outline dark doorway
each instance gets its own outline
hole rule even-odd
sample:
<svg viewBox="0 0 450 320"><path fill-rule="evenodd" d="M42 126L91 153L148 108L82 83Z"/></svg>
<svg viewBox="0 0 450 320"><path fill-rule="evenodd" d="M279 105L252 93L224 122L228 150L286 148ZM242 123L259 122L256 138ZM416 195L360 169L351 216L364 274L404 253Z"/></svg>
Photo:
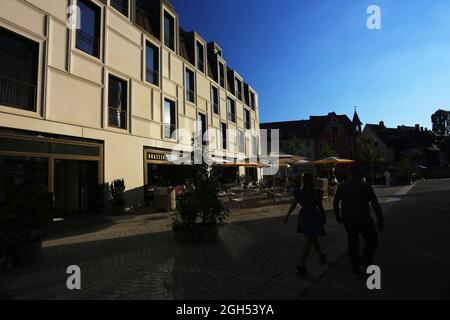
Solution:
<svg viewBox="0 0 450 320"><path fill-rule="evenodd" d="M55 209L63 213L97 213L99 208L98 165L97 161L56 160L55 160L54 166L54 185Z"/></svg>

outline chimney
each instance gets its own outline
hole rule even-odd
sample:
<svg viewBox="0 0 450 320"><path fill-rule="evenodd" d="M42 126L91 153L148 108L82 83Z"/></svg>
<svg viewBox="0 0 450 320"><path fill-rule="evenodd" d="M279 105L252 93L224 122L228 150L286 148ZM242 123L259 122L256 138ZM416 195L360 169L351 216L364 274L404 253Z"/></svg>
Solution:
<svg viewBox="0 0 450 320"><path fill-rule="evenodd" d="M415 126L416 131L420 131L420 126L421 125L417 124Z"/></svg>
<svg viewBox="0 0 450 320"><path fill-rule="evenodd" d="M385 121L381 121L380 120L379 125L384 128L385 127L384 122Z"/></svg>
<svg viewBox="0 0 450 320"><path fill-rule="evenodd" d="M422 128L421 126L420 131L423 132L424 130L423 126Z"/></svg>

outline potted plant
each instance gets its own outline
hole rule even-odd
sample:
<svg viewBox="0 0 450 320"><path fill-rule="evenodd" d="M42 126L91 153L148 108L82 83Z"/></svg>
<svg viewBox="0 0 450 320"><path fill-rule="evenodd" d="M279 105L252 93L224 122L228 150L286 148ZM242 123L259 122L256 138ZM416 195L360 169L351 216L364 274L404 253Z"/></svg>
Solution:
<svg viewBox="0 0 450 320"><path fill-rule="evenodd" d="M179 244L185 244L193 242L195 238L195 226L197 218L197 212L194 203L195 199L193 193L186 191L177 195L177 205L178 213L172 216L172 227L174 234L175 242Z"/></svg>
<svg viewBox="0 0 450 320"><path fill-rule="evenodd" d="M113 214L120 214L124 212L125 206L124 194L125 190L125 184L123 179L115 179L110 186L110 199L112 202L112 208Z"/></svg>
<svg viewBox="0 0 450 320"><path fill-rule="evenodd" d="M225 207L219 196L222 187L220 183L219 171L214 169L210 170L207 164L196 165L195 180L195 202L197 205L197 210L199 214L200 222L196 224L197 229L196 236L198 241L202 243L208 243L218 241L218 234L219 226L222 225L230 213Z"/></svg>
<svg viewBox="0 0 450 320"><path fill-rule="evenodd" d="M36 186L30 187L22 185L10 203L6 204L0 216L0 230L3 234L1 246L8 257L10 257L13 266L20 266L29 264L39 260L42 256L42 242L46 235L48 227L52 220L53 214L53 198L52 194L48 192L47 188L42 186Z"/></svg>

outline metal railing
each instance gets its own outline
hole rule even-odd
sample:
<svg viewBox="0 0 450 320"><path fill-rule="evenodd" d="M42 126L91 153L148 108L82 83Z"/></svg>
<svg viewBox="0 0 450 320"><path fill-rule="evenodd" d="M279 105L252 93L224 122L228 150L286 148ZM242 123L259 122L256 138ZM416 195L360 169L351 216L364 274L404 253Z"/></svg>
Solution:
<svg viewBox="0 0 450 320"><path fill-rule="evenodd" d="M242 93L239 91L236 92L236 97L240 100L242 100Z"/></svg>
<svg viewBox="0 0 450 320"><path fill-rule="evenodd" d="M109 108L109 126L110 126L122 129L126 129L127 127L127 111L118 108L110 107Z"/></svg>
<svg viewBox="0 0 450 320"><path fill-rule="evenodd" d="M0 105L2 105L33 111L36 109L36 95L37 91L35 85L30 84L14 80L0 77Z"/></svg>
<svg viewBox="0 0 450 320"><path fill-rule="evenodd" d="M100 39L89 34L80 29L78 29L76 33L77 48L89 54L99 57L99 55Z"/></svg>
<svg viewBox="0 0 450 320"><path fill-rule="evenodd" d="M234 122L235 124L236 120L236 115L235 113L227 112L227 116L228 120Z"/></svg>
<svg viewBox="0 0 450 320"><path fill-rule="evenodd" d="M146 81L155 85L159 85L159 71L154 69L148 68L146 68Z"/></svg>
<svg viewBox="0 0 450 320"><path fill-rule="evenodd" d="M199 59L197 68L203 72L204 70L204 61L200 60Z"/></svg>
<svg viewBox="0 0 450 320"><path fill-rule="evenodd" d="M172 135L176 128L176 126L172 124L165 123L164 126L164 134L165 138L172 138Z"/></svg>
<svg viewBox="0 0 450 320"><path fill-rule="evenodd" d="M195 103L195 92L192 90L190 90L186 89L186 99L191 102L194 103Z"/></svg>

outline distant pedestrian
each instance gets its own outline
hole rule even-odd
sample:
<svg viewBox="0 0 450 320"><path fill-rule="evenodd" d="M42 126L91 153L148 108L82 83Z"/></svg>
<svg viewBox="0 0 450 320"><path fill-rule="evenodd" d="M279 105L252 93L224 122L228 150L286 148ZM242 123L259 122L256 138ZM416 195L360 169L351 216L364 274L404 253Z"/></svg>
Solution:
<svg viewBox="0 0 450 320"><path fill-rule="evenodd" d="M322 204L323 196L323 191L315 188L314 179L312 175L306 172L302 177L303 185L301 189L296 189L294 192L294 200L285 219L285 223L287 223L290 216L299 203L301 207L298 220L298 226L297 231L305 235L305 245L300 262L296 270L298 274L305 276L308 274L305 265L312 246L314 248L319 256L319 260L321 264L326 264L326 256L321 249L318 238L327 235L324 226L326 219L325 212Z"/></svg>
<svg viewBox="0 0 450 320"><path fill-rule="evenodd" d="M350 171L350 177L348 181L343 183L339 186L334 199L334 207L337 223L343 223L348 236L348 251L353 271L356 277L360 277L364 275L367 267L372 265L374 258L378 242L378 237L374 222L370 214L370 205L372 206L378 221L378 228L381 233L384 229L384 221L383 214L376 195L372 187L361 180L361 173L359 168L355 166ZM365 241L365 247L361 256L359 245L360 235ZM342 216L340 213L340 206L342 203Z"/></svg>

